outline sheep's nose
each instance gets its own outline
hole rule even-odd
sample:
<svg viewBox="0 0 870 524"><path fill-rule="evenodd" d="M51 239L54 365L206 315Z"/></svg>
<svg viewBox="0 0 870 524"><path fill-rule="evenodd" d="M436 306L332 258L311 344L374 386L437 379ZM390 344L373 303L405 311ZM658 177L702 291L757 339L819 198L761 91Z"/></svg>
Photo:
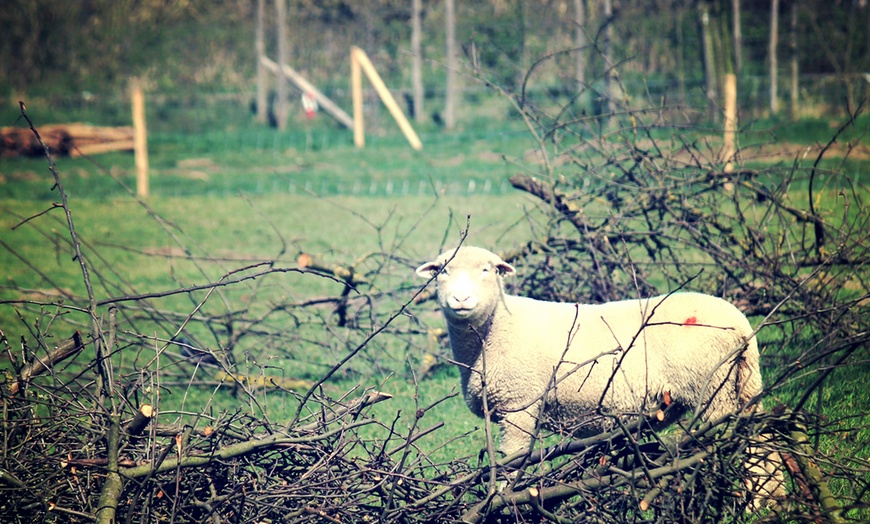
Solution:
<svg viewBox="0 0 870 524"><path fill-rule="evenodd" d="M469 296L467 295L455 295L455 294L450 297L450 300L451 304L461 305L461 304L467 300L468 300Z"/></svg>
<svg viewBox="0 0 870 524"><path fill-rule="evenodd" d="M448 302L452 309L471 309L476 305L476 301L473 295L469 294L461 294L459 295L453 294Z"/></svg>

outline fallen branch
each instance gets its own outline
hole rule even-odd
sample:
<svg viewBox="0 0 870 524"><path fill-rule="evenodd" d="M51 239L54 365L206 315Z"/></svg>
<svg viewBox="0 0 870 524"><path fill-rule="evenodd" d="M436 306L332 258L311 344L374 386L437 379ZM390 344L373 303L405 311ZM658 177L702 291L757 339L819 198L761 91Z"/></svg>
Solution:
<svg viewBox="0 0 870 524"><path fill-rule="evenodd" d="M577 206L569 201L564 193L558 190L552 188L544 182L536 178L521 174L517 174L510 177L510 181L513 186L518 189L529 193L548 203L552 204L556 210L560 212L566 219L580 231L583 231L590 226L583 218L582 210Z"/></svg>
<svg viewBox="0 0 870 524"><path fill-rule="evenodd" d="M289 437L279 434L270 435L262 438L245 441L220 448L206 455L192 455L167 459L157 466L151 464L121 469L120 474L127 478L137 478L180 468L203 466L218 461L246 455L257 452L287 446L306 444L326 439L338 433L373 423L373 420L359 420L326 432L304 437ZM366 398L372 403L392 398L391 395L381 393L376 395L370 395ZM354 409L359 409L368 403L364 402L356 405Z"/></svg>
<svg viewBox="0 0 870 524"><path fill-rule="evenodd" d="M698 465L711 455L711 451L701 451L688 457L676 460L667 465L652 469L647 472L635 471L626 472L603 466L591 473L581 480L544 488L534 488L534 494L538 502L553 502L606 486L616 487L628 484L639 487L648 486L648 480L661 478L682 470ZM480 522L490 513L506 507L532 503L532 489L527 489L519 492L508 491L497 494L492 500L487 500L474 506L462 516L461 521L472 523Z"/></svg>
<svg viewBox="0 0 870 524"><path fill-rule="evenodd" d="M789 457L795 462L799 471L793 471L791 460L786 460L786 467L793 476L799 472L798 483L804 496L809 495L820 511L825 522L836 524L843 523L842 510L839 505L822 473L812 458L813 450L808 438L805 427L799 423L795 422L790 425L789 436L792 441L793 453L789 453Z"/></svg>
<svg viewBox="0 0 870 524"><path fill-rule="evenodd" d="M13 395L18 393L31 378L39 375L52 368L58 363L72 356L80 351L85 347L80 334L77 330L72 337L59 345L49 352L47 356L43 358L34 355L35 360L23 368L19 374L19 379L10 386L10 391Z"/></svg>

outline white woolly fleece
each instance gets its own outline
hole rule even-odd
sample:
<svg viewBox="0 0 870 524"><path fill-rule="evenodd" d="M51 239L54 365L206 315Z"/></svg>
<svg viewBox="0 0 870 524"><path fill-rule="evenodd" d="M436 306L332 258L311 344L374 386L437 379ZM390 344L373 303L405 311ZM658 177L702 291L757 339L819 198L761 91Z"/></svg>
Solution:
<svg viewBox="0 0 870 524"><path fill-rule="evenodd" d="M735 412L762 389L758 349L750 323L736 307L720 298L696 293L678 293L639 300L628 300L595 305L548 302L504 294L503 276L516 272L512 266L484 248L464 247L446 252L416 270L418 275L429 278L437 274L438 300L447 322L454 359L458 362L466 403L474 414L483 416L483 386L485 377L487 403L502 431L501 450L508 455L528 447L537 422L579 435L599 432L609 426L607 415L626 415L644 413L661 405L668 398L688 410L699 410L704 420Z"/></svg>

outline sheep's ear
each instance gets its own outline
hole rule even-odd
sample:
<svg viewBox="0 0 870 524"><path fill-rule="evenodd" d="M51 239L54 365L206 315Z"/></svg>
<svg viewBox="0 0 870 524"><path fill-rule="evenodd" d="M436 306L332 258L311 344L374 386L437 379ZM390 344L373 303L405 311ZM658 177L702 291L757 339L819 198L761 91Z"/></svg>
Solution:
<svg viewBox="0 0 870 524"><path fill-rule="evenodd" d="M436 262L429 262L424 264L417 268L415 272L419 276L423 278L430 278L436 275L441 269L441 265Z"/></svg>
<svg viewBox="0 0 870 524"><path fill-rule="evenodd" d="M515 268L507 262L502 261L496 264L496 268L499 274L505 276L510 275L516 272Z"/></svg>

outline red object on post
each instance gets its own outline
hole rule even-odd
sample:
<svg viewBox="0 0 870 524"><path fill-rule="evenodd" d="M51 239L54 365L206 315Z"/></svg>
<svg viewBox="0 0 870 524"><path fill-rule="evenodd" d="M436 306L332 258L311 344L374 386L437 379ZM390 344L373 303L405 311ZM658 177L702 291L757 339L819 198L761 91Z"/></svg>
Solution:
<svg viewBox="0 0 870 524"><path fill-rule="evenodd" d="M302 94L302 102L303 108L308 119L313 119L315 116L318 109L318 104L316 99L314 95L310 92L306 92Z"/></svg>

